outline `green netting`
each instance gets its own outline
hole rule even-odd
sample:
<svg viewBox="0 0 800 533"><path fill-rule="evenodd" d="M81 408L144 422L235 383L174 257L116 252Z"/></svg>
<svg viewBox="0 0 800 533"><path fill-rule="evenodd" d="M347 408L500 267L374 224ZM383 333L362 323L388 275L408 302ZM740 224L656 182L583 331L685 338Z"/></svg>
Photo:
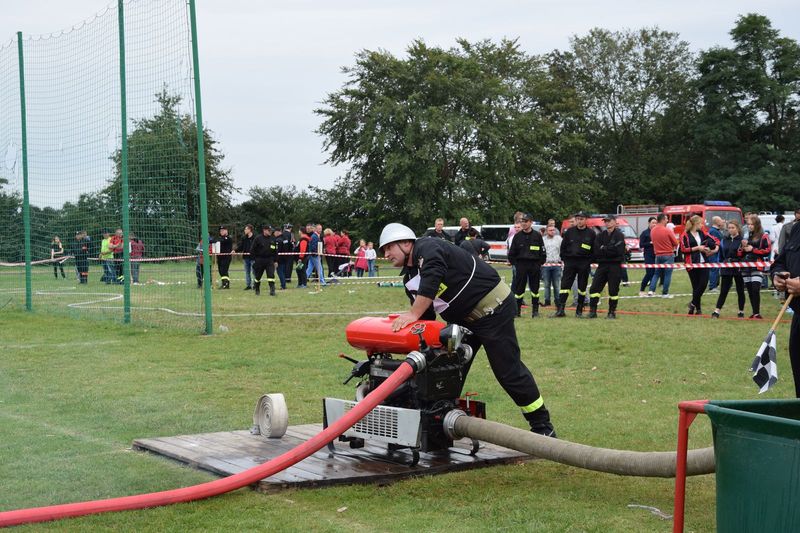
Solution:
<svg viewBox="0 0 800 533"><path fill-rule="evenodd" d="M189 7L185 0L133 0L123 3L125 62L120 61L120 21L117 5L68 30L45 36L22 36L27 127L28 183L30 210L32 308L37 312L64 312L93 317L199 326L203 324L204 300L195 269L201 227L192 53ZM18 44L13 39L0 48L0 155L0 283L0 305L25 306L25 229L22 212L23 195L22 138ZM122 129L122 114L127 113L129 228L124 228ZM125 97L123 102L120 72L125 73ZM62 249L65 261L56 263Z"/></svg>

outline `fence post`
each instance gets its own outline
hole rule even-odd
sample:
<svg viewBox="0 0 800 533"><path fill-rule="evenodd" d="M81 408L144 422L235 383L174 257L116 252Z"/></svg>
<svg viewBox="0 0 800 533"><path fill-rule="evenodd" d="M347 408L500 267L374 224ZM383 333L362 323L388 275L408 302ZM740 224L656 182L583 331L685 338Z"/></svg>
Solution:
<svg viewBox="0 0 800 533"><path fill-rule="evenodd" d="M130 267L129 232L130 228L129 215L129 190L127 116L126 67L123 0L118 0L119 51L120 69L120 83L121 147L121 207L123 238L123 291L124 323L131 323L130 283Z"/></svg>
<svg viewBox="0 0 800 533"><path fill-rule="evenodd" d="M24 239L25 273L25 286L26 310L32 311L32 276L31 253L31 230L28 175L27 129L24 66L24 59L22 37L22 32L17 32L19 77L21 120L21 124L23 176L23 217Z"/></svg>
<svg viewBox="0 0 800 533"><path fill-rule="evenodd" d="M205 318L205 334L213 334L211 285L210 274L210 263L208 247L208 222L206 176L204 144L204 133L201 100L199 64L196 18L195 0L189 0L192 47L195 100L195 117L197 132L198 166L199 194L201 226L201 237L203 260L203 279Z"/></svg>

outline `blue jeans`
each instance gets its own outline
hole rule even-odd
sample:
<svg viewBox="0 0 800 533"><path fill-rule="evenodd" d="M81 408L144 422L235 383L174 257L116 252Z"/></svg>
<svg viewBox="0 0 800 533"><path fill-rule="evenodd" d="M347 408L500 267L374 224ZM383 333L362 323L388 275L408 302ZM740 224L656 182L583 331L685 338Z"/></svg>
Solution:
<svg viewBox="0 0 800 533"><path fill-rule="evenodd" d="M708 290L712 290L716 288L719 284L720 268L713 268L709 270L709 275ZM715 254L708 257L707 260L709 262L719 262L719 254Z"/></svg>
<svg viewBox="0 0 800 533"><path fill-rule="evenodd" d="M560 292L560 286L562 274L562 266L544 266L541 270L541 276L544 287L544 298L545 302L551 302L551 286L553 290L554 300L558 300L557 296Z"/></svg>
<svg viewBox="0 0 800 533"><path fill-rule="evenodd" d="M326 285L321 259L320 255L309 256L308 266L306 272L307 278L310 278L314 270L316 269L318 273L321 285Z"/></svg>
<svg viewBox="0 0 800 533"><path fill-rule="evenodd" d="M652 267L645 268L645 275L641 283L640 287L640 291L644 291L648 288L653 277L656 273L656 269ZM654 264L656 260L654 255L645 254L644 259L645 264Z"/></svg>
<svg viewBox="0 0 800 533"><path fill-rule="evenodd" d="M110 284L116 281L117 276L116 273L116 266L114 261L110 260L103 260L103 267L104 273L102 279L106 284Z"/></svg>
<svg viewBox="0 0 800 533"><path fill-rule="evenodd" d="M369 259L368 262L368 277L374 277L377 275L375 267L376 260L374 259Z"/></svg>
<svg viewBox="0 0 800 533"><path fill-rule="evenodd" d="M669 292L669 287L671 282L672 272L672 268L657 268L656 271L651 280L649 289L652 293L655 291L660 275L662 280L662 294L666 296ZM656 264L674 264L674 255L670 255L668 256L656 256Z"/></svg>
<svg viewBox="0 0 800 533"><path fill-rule="evenodd" d="M252 282L251 274L254 261L253 259L245 257L243 259L245 275L246 287L251 287L252 285L251 280Z"/></svg>

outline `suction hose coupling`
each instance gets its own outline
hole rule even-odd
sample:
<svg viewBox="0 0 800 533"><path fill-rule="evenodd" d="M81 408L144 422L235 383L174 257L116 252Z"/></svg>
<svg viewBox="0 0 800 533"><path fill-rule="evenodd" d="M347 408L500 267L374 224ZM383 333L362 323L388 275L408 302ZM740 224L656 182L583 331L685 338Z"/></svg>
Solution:
<svg viewBox="0 0 800 533"><path fill-rule="evenodd" d="M413 351L407 354L406 362L408 362L413 368L415 373L421 373L425 369L427 364L425 355L418 351Z"/></svg>
<svg viewBox="0 0 800 533"><path fill-rule="evenodd" d="M464 411L458 409L454 409L446 412L443 422L443 430L448 439L453 440L459 440L462 436L455 433L455 424L457 419L463 416L467 416Z"/></svg>

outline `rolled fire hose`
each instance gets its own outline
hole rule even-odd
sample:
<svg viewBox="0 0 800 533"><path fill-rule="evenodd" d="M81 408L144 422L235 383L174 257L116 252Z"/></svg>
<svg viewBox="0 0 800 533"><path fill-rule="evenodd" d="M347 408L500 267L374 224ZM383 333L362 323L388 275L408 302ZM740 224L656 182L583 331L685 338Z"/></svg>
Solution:
<svg viewBox="0 0 800 533"><path fill-rule="evenodd" d="M425 366L425 356L418 352L410 352L405 361L379 386L341 418L310 439L266 463L231 476L198 485L153 493L84 502L0 512L0 527L4 527L108 512L141 509L214 497L250 485L284 470L308 457L336 438L365 416L399 386L415 373L423 370Z"/></svg>
<svg viewBox="0 0 800 533"><path fill-rule="evenodd" d="M447 413L444 420L445 431L450 438L457 439L465 437L497 445L556 462L577 467L602 472L630 476L653 477L675 477L677 452L641 452L598 448L543 436L538 434L479 418L468 416L462 411L454 410ZM687 458L687 475L699 475L713 473L715 468L714 448L689 450Z"/></svg>
<svg viewBox="0 0 800 533"><path fill-rule="evenodd" d="M283 394L278 393L262 395L257 402L254 410L253 419L253 428L252 433L261 435L268 438L280 438L285 434L288 427L288 412Z"/></svg>

